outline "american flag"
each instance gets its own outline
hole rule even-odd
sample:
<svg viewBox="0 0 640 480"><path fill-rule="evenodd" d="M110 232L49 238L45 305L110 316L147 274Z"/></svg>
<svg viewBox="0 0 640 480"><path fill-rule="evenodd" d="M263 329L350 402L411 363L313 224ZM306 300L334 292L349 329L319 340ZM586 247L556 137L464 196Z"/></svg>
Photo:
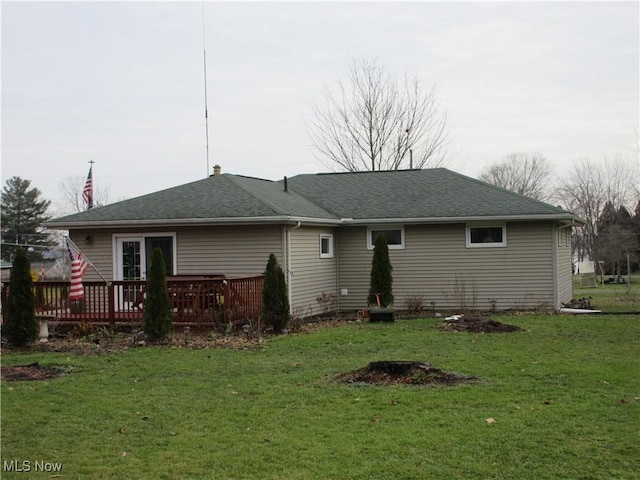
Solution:
<svg viewBox="0 0 640 480"><path fill-rule="evenodd" d="M70 300L77 300L84 297L84 291L82 283L82 278L89 266L79 249L75 245L72 241L67 241L67 246L71 261L71 269L70 290L69 294Z"/></svg>
<svg viewBox="0 0 640 480"><path fill-rule="evenodd" d="M82 197L84 201L87 205L87 211L93 207L93 194L92 171L92 167L91 165L82 193Z"/></svg>

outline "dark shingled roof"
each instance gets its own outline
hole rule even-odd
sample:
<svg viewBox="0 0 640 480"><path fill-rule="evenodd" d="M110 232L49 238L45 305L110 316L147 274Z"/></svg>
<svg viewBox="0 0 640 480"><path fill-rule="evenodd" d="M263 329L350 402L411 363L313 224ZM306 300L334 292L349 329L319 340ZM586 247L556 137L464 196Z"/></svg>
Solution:
<svg viewBox="0 0 640 480"><path fill-rule="evenodd" d="M548 215L568 213L562 209L454 172L443 168L436 169L299 175L288 180L290 189L299 193L323 208L341 218L365 219L416 218L490 217Z"/></svg>
<svg viewBox="0 0 640 480"><path fill-rule="evenodd" d="M53 220L46 224L53 228L66 228L134 223L158 224L167 223L218 223L227 221L280 221L306 219L335 223L343 219L383 220L422 219L434 221L447 219L528 218L534 219L551 218L572 220L574 216L562 209L442 168L437 169L318 174L303 174L287 179L287 192L283 181L273 181L229 174L218 175L128 200Z"/></svg>
<svg viewBox="0 0 640 480"><path fill-rule="evenodd" d="M101 207L53 220L49 224L54 227L58 224L85 224L93 222L104 223L142 221L213 220L243 218L262 218L290 216L335 219L331 214L294 192L284 192L283 186L278 182L228 174L223 174Z"/></svg>

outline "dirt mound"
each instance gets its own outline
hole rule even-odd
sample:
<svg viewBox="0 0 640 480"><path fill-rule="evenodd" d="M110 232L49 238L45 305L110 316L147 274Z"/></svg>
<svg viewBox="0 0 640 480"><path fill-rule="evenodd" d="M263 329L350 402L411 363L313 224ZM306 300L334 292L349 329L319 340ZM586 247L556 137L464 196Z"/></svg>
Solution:
<svg viewBox="0 0 640 480"><path fill-rule="evenodd" d="M377 384L388 385L400 384L409 385L440 385L449 386L476 380L476 378L461 375L443 371L424 362L408 361L378 361L369 363L366 367L342 374L338 376L338 380L348 384L359 383Z"/></svg>
<svg viewBox="0 0 640 480"><path fill-rule="evenodd" d="M3 381L21 381L38 380L53 379L68 372L63 369L45 366L36 362L28 365L18 366L2 366L0 369L0 376Z"/></svg>
<svg viewBox="0 0 640 480"><path fill-rule="evenodd" d="M521 331L522 329L516 325L504 324L500 322L479 316L472 315L468 316L462 315L457 316L457 318L448 318L443 321L441 328L442 330L463 332L482 333L501 333Z"/></svg>

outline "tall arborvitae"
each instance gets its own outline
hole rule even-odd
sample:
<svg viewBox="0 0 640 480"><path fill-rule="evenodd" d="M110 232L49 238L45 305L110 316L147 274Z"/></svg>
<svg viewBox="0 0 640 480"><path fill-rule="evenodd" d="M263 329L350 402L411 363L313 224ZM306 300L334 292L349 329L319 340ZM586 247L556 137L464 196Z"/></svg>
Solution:
<svg viewBox="0 0 640 480"><path fill-rule="evenodd" d="M147 281L144 322L144 331L150 340L160 340L166 337L172 331L172 316L171 301L168 290L166 280L166 267L163 255L161 249L157 247L153 251L151 259L151 264Z"/></svg>
<svg viewBox="0 0 640 480"><path fill-rule="evenodd" d="M263 289L262 294L263 308L262 319L265 326L269 326L273 328L274 332L279 333L288 325L290 318L290 308L288 298L287 287L284 272L277 262L275 255L272 253L269 257L266 269Z"/></svg>
<svg viewBox="0 0 640 480"><path fill-rule="evenodd" d="M10 283L7 301L5 322L2 329L3 336L7 339L8 343L15 346L24 346L37 339L39 330L35 312L35 303L30 263L24 250L19 248L15 253L10 276Z"/></svg>
<svg viewBox="0 0 640 480"><path fill-rule="evenodd" d="M392 277L392 266L389 257L389 251L387 241L385 235L379 235L376 239L373 254L372 265L370 277L370 285L368 299L368 304L376 307L377 303L376 295L377 293L382 307L390 306L393 302L394 298L392 291L393 278Z"/></svg>

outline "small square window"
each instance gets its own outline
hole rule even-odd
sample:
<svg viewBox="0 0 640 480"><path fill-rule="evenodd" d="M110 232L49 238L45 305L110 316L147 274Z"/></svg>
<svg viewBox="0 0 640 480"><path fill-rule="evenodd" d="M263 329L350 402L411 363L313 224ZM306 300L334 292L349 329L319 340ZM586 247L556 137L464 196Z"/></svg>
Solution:
<svg viewBox="0 0 640 480"><path fill-rule="evenodd" d="M387 238L388 249L405 249L404 232L404 227L395 227L393 228L368 228L367 243L367 249L373 249L378 236L383 235Z"/></svg>
<svg viewBox="0 0 640 480"><path fill-rule="evenodd" d="M480 225L478 226L467 226L467 247L506 247L506 227L503 225Z"/></svg>
<svg viewBox="0 0 640 480"><path fill-rule="evenodd" d="M320 234L320 258L333 258L334 254L333 251L333 235L329 234Z"/></svg>

